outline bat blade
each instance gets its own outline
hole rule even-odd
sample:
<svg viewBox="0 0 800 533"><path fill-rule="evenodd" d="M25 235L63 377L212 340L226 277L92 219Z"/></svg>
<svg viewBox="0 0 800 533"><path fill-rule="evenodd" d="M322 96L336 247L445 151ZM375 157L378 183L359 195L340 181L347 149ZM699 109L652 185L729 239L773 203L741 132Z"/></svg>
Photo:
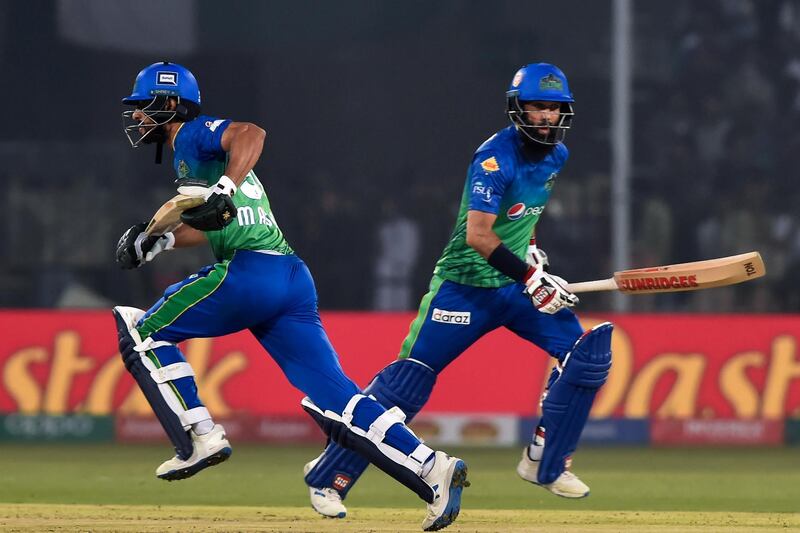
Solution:
<svg viewBox="0 0 800 533"><path fill-rule="evenodd" d="M148 224L145 230L146 235L162 235L171 231L181 225L180 216L183 211L195 207L205 202L203 196L190 196L182 194L178 194L163 204L158 210Z"/></svg>
<svg viewBox="0 0 800 533"><path fill-rule="evenodd" d="M763 260L758 252L751 252L743 254L708 260L615 272L613 278L601 280L569 284L567 288L572 292L585 292L609 290L617 290L629 294L639 294L688 291L731 285L759 278L765 275L766 271Z"/></svg>

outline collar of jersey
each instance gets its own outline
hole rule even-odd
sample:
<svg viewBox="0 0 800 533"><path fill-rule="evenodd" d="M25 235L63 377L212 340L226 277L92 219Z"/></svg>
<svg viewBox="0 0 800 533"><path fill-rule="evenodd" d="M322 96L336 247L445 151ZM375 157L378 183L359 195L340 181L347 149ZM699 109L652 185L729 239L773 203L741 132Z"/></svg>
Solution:
<svg viewBox="0 0 800 533"><path fill-rule="evenodd" d="M173 151L175 150L175 142L178 134L182 128L185 124L185 122L184 122L179 125L179 127L175 132L171 140L171 143Z"/></svg>

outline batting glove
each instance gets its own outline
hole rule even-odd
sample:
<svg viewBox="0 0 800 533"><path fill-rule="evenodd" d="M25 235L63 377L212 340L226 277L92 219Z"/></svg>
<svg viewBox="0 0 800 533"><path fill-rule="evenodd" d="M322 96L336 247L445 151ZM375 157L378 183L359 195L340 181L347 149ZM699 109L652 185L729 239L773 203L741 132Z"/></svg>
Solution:
<svg viewBox="0 0 800 533"><path fill-rule="evenodd" d="M132 269L137 268L150 261L159 253L173 248L175 240L174 236L171 232L160 236L148 236L144 231L147 225L143 222L133 226L127 230L119 240L116 249L116 261L122 269Z"/></svg>
<svg viewBox="0 0 800 533"><path fill-rule="evenodd" d="M540 264L545 272L549 272L549 260L547 255L544 251L537 247L535 238L531 238L529 246L526 255L526 261L531 267L537 268Z"/></svg>
<svg viewBox="0 0 800 533"><path fill-rule="evenodd" d="M238 211L231 197L238 191L235 182L223 174L215 185L207 189L204 195L205 203L201 205L183 212L180 217L182 222L196 229L203 231L217 231L232 223Z"/></svg>
<svg viewBox="0 0 800 533"><path fill-rule="evenodd" d="M552 275L544 271L542 266L533 269L530 276L525 282L526 286L525 293L530 299L535 308L541 312L548 314L554 314L565 308L570 308L579 303L579 298L574 294L570 292L566 289L567 282L562 278L558 276Z"/></svg>

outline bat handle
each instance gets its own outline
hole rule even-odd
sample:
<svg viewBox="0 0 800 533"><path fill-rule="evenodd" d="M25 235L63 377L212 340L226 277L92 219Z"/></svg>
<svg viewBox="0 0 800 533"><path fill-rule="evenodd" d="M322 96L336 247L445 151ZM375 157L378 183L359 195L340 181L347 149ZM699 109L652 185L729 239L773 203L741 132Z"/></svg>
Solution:
<svg viewBox="0 0 800 533"><path fill-rule="evenodd" d="M608 279L571 283L567 284L567 290L573 293L604 291L618 290L618 286L614 278L608 278Z"/></svg>

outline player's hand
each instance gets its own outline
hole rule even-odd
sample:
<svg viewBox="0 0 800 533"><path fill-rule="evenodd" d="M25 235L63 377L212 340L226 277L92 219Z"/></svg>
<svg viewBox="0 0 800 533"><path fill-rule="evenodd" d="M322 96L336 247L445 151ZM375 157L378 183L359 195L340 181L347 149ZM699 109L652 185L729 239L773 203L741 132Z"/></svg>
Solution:
<svg viewBox="0 0 800 533"><path fill-rule="evenodd" d="M535 239L531 238L529 246L526 255L526 261L531 267L538 268L540 265L545 272L549 272L549 260L547 254L541 249L537 247Z"/></svg>
<svg viewBox="0 0 800 533"><path fill-rule="evenodd" d="M232 198L237 189L232 180L226 176L222 176L214 186L208 188L205 196L206 200L204 204L185 211L181 215L182 222L196 229L203 231L212 231L219 230L232 223L236 215L237 211Z"/></svg>
<svg viewBox="0 0 800 533"><path fill-rule="evenodd" d="M566 289L567 282L562 278L545 272L542 267L534 268L533 274L526 281L526 288L524 292L530 299L535 308L541 312L548 314L554 314L565 308L573 307L580 302L578 297Z"/></svg>
<svg viewBox="0 0 800 533"><path fill-rule="evenodd" d="M148 236L144 231L147 225L143 222L133 226L127 230L119 240L116 249L116 260L122 269L130 269L137 268L150 261L159 253L173 248L175 240L174 236L171 232L161 236Z"/></svg>

